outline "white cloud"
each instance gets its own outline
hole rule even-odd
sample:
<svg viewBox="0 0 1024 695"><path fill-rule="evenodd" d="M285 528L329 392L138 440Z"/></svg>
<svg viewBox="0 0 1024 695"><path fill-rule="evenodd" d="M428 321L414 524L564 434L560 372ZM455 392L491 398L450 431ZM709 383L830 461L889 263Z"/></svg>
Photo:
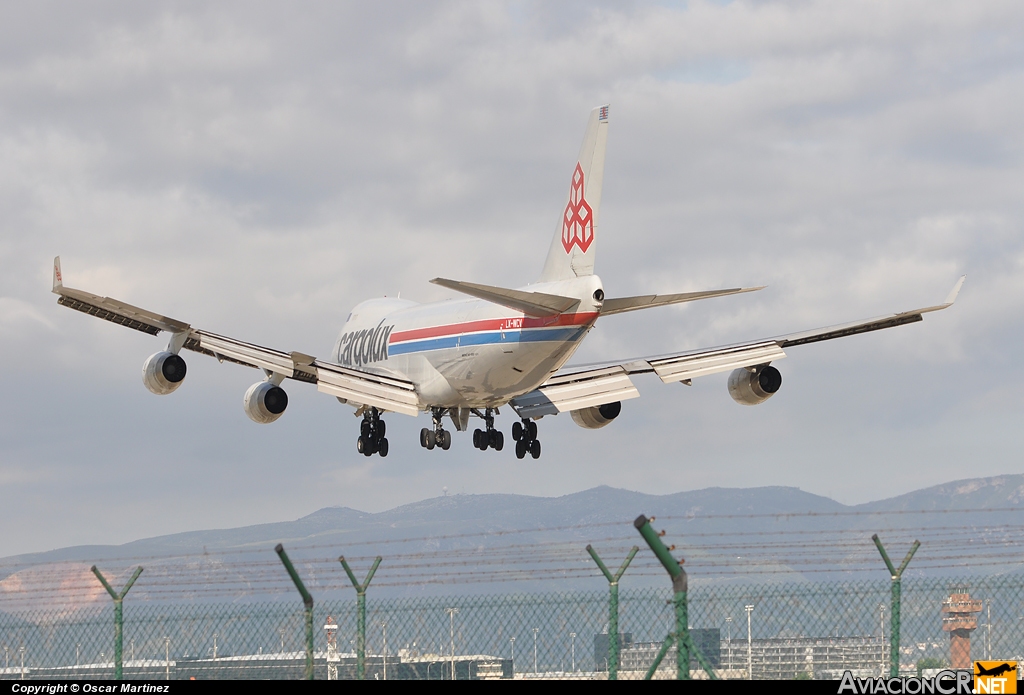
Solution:
<svg viewBox="0 0 1024 695"><path fill-rule="evenodd" d="M42 506L4 512L9 515L98 513L87 526L49 520L0 553L298 516L330 503L380 510L441 491L560 494L604 483L661 492L706 485L788 484L858 502L963 475L961 452L975 450L988 461L1012 461L1015 446L983 421L1014 422L1021 410L1006 394L1020 389L1022 214L1020 198L1024 10L1013 2L692 3L685 7L443 3L352 6L257 4L18 8L0 28L0 316L7 396L0 414L0 459L46 473L46 488L0 476L6 490ZM192 356L187 384L171 398L153 399L139 384L141 362L163 342L57 308L49 291L49 263L60 252L68 284L160 311L198 326L288 350L325 354L350 306L367 297L397 293L422 301L449 296L425 281L439 274L509 286L534 280L555 225L586 112L605 100L613 103L598 266L610 295L768 283L760 293L602 320L579 357L597 359L758 337L938 302L961 273L970 276L957 306L914 327L794 350L782 365L787 387L759 409L734 406L716 376L689 389L645 381L620 421L598 433L578 430L565 418L543 420L544 466L471 450L462 437L446 455L421 452L414 441L421 422L390 417L392 456L372 464L354 456L355 419L338 403L295 385L288 415L270 429L249 426L238 402L255 373ZM124 512L159 508L126 528ZM80 467L66 482L55 472L73 458ZM115 494L102 482L122 478Z"/></svg>

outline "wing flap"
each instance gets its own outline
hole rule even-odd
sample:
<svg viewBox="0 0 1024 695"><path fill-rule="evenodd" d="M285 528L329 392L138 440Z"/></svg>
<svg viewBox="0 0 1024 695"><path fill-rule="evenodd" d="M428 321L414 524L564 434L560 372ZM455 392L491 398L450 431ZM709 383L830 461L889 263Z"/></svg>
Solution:
<svg viewBox="0 0 1024 695"><path fill-rule="evenodd" d="M676 382L707 375L765 363L785 358L786 354L774 340L755 344L724 348L692 354L648 361L651 366L664 383Z"/></svg>
<svg viewBox="0 0 1024 695"><path fill-rule="evenodd" d="M313 364L316 370L318 391L356 403L413 416L419 414L418 397L411 382L352 370L334 364L316 360Z"/></svg>
<svg viewBox="0 0 1024 695"><path fill-rule="evenodd" d="M626 373L621 367L611 367L584 373L553 377L540 388L515 399L510 403L521 417L537 417L586 408L638 397L639 393Z"/></svg>
<svg viewBox="0 0 1024 695"><path fill-rule="evenodd" d="M290 378L295 375L296 366L291 354L259 346L199 330L194 330L193 335L198 337L200 347L216 356L222 356L238 362L277 373Z"/></svg>

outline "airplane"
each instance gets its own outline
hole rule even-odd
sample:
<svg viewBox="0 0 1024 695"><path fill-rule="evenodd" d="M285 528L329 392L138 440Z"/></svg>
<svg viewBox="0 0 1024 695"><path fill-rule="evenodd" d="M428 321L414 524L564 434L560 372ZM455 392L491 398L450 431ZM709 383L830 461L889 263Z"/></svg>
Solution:
<svg viewBox="0 0 1024 695"><path fill-rule="evenodd" d="M374 298L356 305L348 316L328 359L271 349L192 327L187 323L116 300L63 286L59 255L54 262L52 291L59 295L58 304L152 335L168 332L167 348L150 356L143 365L143 383L153 394L166 395L178 389L187 373L182 349L262 370L266 377L244 392L243 411L256 423L268 424L283 416L289 399L282 385L286 379L310 384L354 408L361 421L356 450L361 454L387 456L389 447L383 413L429 414L433 425L420 430L419 444L426 450L451 448L451 434L443 424L446 416L458 432L466 431L473 416L484 422L472 435L475 448L503 450L505 434L493 424L500 408L510 407L518 417L511 429L517 458L541 456L537 422L542 417L568 412L575 423L586 429L604 428L620 414L622 401L640 396L630 376L654 372L663 382L690 384L694 378L727 371L729 396L742 405L757 405L780 390L782 375L772 363L785 358L787 348L918 322L923 314L951 307L967 276L961 277L942 304L854 322L731 345L587 365L566 365L599 318L634 311L754 291L764 287L744 287L660 295L607 297L601 280L594 272L609 114L608 104L591 111L580 152L572 172L568 197L537 282L515 289L442 278L430 281L467 297L425 304L398 298Z"/></svg>

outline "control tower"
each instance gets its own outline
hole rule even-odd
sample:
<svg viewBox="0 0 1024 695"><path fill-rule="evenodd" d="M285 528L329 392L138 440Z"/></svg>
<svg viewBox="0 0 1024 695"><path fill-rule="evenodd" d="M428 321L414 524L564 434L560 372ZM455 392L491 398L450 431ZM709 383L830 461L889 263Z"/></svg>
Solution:
<svg viewBox="0 0 1024 695"><path fill-rule="evenodd" d="M950 634L950 663L953 669L968 669L972 668L970 653L970 635L978 626L978 616L983 608L983 601L971 598L965 587L961 589L953 589L950 595L942 604L942 629Z"/></svg>

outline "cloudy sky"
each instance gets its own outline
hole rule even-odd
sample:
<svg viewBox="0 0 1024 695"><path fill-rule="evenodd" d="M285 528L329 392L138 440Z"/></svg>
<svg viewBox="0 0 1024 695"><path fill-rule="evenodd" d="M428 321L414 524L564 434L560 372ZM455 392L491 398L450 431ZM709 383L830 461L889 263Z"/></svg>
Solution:
<svg viewBox="0 0 1024 695"><path fill-rule="evenodd" d="M959 478L1021 471L1024 310L1024 6L1017 2L695 2L683 3L185 3L7 3L0 22L0 487L0 555L85 543L117 543L154 534L291 519L332 504L376 511L439 494L506 492L553 496L602 485L665 493L711 486L788 485L856 504ZM690 388L639 377L640 399L628 402L619 421L600 431L582 431L566 416L540 422L541 461L472 449L469 435L457 435L450 452L420 450L416 435L427 420L389 416L390 457L358 457L353 412L307 385L292 384L287 415L270 427L249 422L240 403L257 372L192 354L185 385L170 397L154 397L141 384L141 365L164 341L58 307L50 291L50 260L61 254L66 284L159 311L201 328L286 350L326 356L350 307L365 298L398 294L422 302L452 296L426 281L437 275L513 287L535 280L556 227L588 111L608 101L611 114L597 269L610 296L768 284L764 292L603 319L577 355L582 362L740 341L938 303L962 273L969 276L957 306L913 326L789 350L780 394L760 407L740 407L728 398L724 374L700 379Z"/></svg>

